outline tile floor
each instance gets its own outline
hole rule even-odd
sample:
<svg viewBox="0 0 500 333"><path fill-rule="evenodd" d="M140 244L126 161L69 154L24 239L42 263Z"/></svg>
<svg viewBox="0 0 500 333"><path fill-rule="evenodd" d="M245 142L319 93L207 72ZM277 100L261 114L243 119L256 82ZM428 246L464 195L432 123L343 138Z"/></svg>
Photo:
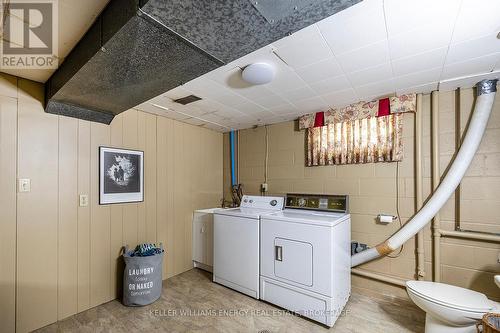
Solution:
<svg viewBox="0 0 500 333"><path fill-rule="evenodd" d="M133 308L123 306L116 300L99 306L38 330L39 333L60 332L229 332L260 332L264 333L279 332L352 332L375 333L408 332L417 333L424 332L424 313L409 301L382 297L376 299L356 292L352 294L344 313L331 329L295 315L283 313L280 308L251 298L212 282L210 273L198 269L194 269L164 281L162 298L150 306ZM219 311L226 311L225 315L218 315ZM239 310L239 315L234 313Z"/></svg>

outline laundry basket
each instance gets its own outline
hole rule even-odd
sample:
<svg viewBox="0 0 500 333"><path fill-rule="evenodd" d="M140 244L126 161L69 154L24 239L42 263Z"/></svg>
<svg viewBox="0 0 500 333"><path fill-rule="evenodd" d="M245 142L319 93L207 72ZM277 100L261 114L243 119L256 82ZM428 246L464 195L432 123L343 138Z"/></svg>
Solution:
<svg viewBox="0 0 500 333"><path fill-rule="evenodd" d="M160 298L162 289L162 265L164 253L161 244L157 252L151 250L138 254L137 250L129 251L127 245L124 250L123 257L125 265L123 280L123 304L127 306L142 306L150 304Z"/></svg>
<svg viewBox="0 0 500 333"><path fill-rule="evenodd" d="M483 316L483 317L481 322L477 324L477 331L480 333L480 332L485 333L499 333L500 331L500 313L488 313Z"/></svg>

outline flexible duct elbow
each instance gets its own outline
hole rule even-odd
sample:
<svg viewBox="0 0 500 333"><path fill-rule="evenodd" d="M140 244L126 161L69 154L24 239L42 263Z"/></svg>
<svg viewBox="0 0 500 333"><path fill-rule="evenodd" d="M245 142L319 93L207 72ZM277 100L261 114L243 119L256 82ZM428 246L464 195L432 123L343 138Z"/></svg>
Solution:
<svg viewBox="0 0 500 333"><path fill-rule="evenodd" d="M351 266L354 267L382 256L389 254L401 246L407 241L417 234L421 229L427 225L449 199L461 181L471 163L480 144L486 128L493 105L495 96L497 80L483 80L476 85L477 89L477 98L475 106L470 122L469 127L457 154L452 163L446 175L432 196L420 210L400 229L388 239L375 247L352 256Z"/></svg>

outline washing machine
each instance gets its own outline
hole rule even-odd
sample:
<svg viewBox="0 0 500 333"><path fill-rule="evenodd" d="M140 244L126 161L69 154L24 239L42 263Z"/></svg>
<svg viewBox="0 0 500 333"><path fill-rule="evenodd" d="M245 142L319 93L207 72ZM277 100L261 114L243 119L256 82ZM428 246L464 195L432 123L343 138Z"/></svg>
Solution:
<svg viewBox="0 0 500 333"><path fill-rule="evenodd" d="M350 296L351 284L350 266L351 262L350 243L351 227L347 196L288 194L286 198L286 205L284 210L266 215L261 217L260 272L260 295L261 299L309 318L328 326L332 327L342 311Z"/></svg>
<svg viewBox="0 0 500 333"><path fill-rule="evenodd" d="M262 216L282 210L284 205L284 197L258 196L252 196L244 195L240 207L229 209L214 210L214 228L213 281L250 296L259 299L259 263L260 259L259 252L260 220Z"/></svg>

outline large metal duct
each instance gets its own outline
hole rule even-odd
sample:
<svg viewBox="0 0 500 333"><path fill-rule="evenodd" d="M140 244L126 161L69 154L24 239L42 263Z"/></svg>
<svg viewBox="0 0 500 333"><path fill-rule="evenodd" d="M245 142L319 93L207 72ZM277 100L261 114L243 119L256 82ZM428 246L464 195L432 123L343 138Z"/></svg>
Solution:
<svg viewBox="0 0 500 333"><path fill-rule="evenodd" d="M64 115L109 124L116 115L227 63L359 2L361 0L261 0L257 1L243 0L112 0L85 35L46 84L46 112Z"/></svg>

